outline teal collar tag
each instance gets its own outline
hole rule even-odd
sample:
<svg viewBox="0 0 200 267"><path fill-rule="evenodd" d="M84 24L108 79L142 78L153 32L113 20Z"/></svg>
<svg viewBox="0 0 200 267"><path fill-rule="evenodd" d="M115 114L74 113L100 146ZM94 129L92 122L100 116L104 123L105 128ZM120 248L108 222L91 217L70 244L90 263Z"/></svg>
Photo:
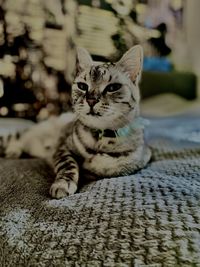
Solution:
<svg viewBox="0 0 200 267"><path fill-rule="evenodd" d="M141 117L137 117L139 118L135 118L133 122L132 122L126 126L122 128L119 128L117 131L117 135L120 137L125 137L129 136L132 132L133 130L138 129L144 129L145 127L146 126L150 124L149 120L145 119Z"/></svg>

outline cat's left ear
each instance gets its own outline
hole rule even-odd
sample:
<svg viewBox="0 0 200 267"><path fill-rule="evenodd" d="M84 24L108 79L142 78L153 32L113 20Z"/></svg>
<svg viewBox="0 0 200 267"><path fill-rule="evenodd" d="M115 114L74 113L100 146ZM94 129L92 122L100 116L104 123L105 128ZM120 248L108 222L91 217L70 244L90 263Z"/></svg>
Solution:
<svg viewBox="0 0 200 267"><path fill-rule="evenodd" d="M119 67L125 72L129 75L130 79L137 84L139 82L141 75L142 68L143 62L143 50L141 46L140 45L136 45L127 51L117 63L116 63L118 67Z"/></svg>
<svg viewBox="0 0 200 267"><path fill-rule="evenodd" d="M93 62L92 58L87 50L81 47L78 47L77 50L77 62L76 64L77 72L81 72L82 71L87 67L91 66Z"/></svg>

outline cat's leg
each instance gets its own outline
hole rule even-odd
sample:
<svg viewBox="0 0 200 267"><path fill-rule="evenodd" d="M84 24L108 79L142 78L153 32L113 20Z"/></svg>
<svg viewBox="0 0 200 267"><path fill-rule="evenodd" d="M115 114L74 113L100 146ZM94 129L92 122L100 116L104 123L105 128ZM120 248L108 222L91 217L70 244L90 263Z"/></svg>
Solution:
<svg viewBox="0 0 200 267"><path fill-rule="evenodd" d="M71 153L67 151L60 151L58 150L55 154L53 159L56 176L56 178L50 189L50 195L54 198L58 198L56 199L62 198L75 193L77 189L78 182L79 176L79 167L76 161Z"/></svg>

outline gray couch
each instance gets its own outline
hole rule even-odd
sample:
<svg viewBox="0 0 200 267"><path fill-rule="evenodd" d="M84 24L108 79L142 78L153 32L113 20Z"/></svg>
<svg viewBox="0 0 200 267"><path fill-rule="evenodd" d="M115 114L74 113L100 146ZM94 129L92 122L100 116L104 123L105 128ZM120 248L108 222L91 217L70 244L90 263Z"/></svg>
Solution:
<svg viewBox="0 0 200 267"><path fill-rule="evenodd" d="M54 200L49 197L48 190L54 176L53 171L45 162L37 159L26 159L12 160L0 159L0 214L0 266L10 267L47 266L65 267L78 266L98 267L102 266L113 267L124 267L128 266L143 267L175 267L200 266L200 120L197 116L192 118L179 117L171 119L169 118L152 120L146 134L147 140L153 152L153 159L146 168L131 176L99 180L83 186L77 194L61 200Z"/></svg>

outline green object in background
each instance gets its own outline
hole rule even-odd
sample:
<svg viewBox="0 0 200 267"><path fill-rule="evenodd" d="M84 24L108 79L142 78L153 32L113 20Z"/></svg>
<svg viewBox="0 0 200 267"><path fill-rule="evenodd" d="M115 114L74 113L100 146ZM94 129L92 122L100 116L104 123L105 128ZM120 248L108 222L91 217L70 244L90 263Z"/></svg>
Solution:
<svg viewBox="0 0 200 267"><path fill-rule="evenodd" d="M194 100L197 96L197 78L195 74L188 72L179 72L175 71L169 72L158 72L144 71L142 75L141 84L140 83L141 94L142 98L145 98L153 96L158 94L165 93L173 93L181 96L189 100Z"/></svg>

